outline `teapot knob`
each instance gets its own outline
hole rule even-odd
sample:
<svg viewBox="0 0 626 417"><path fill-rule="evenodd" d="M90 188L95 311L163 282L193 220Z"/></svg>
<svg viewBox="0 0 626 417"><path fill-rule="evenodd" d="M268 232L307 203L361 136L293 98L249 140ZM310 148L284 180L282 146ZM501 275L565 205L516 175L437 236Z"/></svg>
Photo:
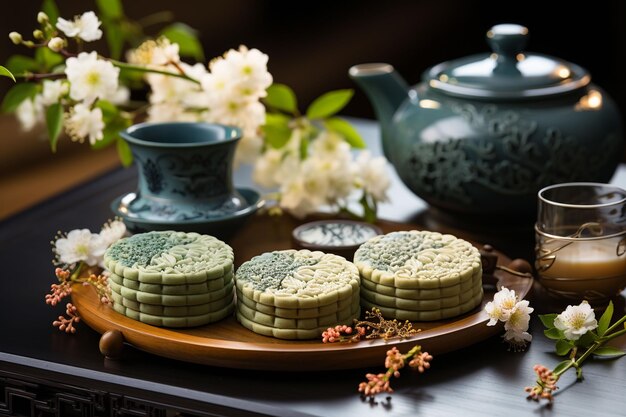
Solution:
<svg viewBox="0 0 626 417"><path fill-rule="evenodd" d="M496 57L496 65L494 72L516 75L520 73L516 66L518 61L524 60L523 53L528 37L528 29L523 26L515 24L500 24L492 27L486 34L487 40Z"/></svg>

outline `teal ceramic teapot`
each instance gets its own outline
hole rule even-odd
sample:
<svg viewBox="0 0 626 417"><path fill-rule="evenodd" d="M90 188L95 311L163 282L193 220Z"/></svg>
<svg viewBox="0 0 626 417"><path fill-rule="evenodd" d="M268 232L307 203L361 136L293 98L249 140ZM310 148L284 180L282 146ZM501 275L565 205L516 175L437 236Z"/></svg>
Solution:
<svg viewBox="0 0 626 417"><path fill-rule="evenodd" d="M603 90L592 83L589 73L579 66L557 58L523 51L529 31L523 26L507 24L495 26L487 32L487 40L493 51L438 64L425 71L422 82L411 89L389 64L365 64L352 67L349 74L370 98L381 125L384 151L403 181L412 191L431 205L453 215L483 215L491 217L495 214L512 219L530 219L536 214L536 196L539 189L550 184L579 181L608 182L622 156L622 130L620 116L615 104Z"/></svg>

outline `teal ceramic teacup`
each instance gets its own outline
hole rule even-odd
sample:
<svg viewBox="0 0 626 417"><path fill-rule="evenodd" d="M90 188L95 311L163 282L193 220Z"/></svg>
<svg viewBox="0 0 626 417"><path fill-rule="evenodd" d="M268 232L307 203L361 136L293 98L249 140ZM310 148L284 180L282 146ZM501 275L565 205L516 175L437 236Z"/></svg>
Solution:
<svg viewBox="0 0 626 417"><path fill-rule="evenodd" d="M123 198L118 209L123 217L148 222L159 222L167 224L190 222L210 222L218 219L232 217L251 205L233 185L232 174L232 165L237 142L241 137L241 129L234 127L216 124L188 122L169 122L167 123L144 123L132 126L120 133L130 146L139 173L137 191Z"/></svg>

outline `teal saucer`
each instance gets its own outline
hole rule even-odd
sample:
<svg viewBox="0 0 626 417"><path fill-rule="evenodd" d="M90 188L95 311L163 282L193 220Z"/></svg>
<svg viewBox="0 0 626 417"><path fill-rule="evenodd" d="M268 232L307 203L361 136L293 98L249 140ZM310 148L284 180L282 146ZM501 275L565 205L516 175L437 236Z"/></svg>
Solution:
<svg viewBox="0 0 626 417"><path fill-rule="evenodd" d="M139 207L134 202L143 201L134 193L128 193L117 198L111 203L111 208L114 214L122 218L129 231L133 233L139 233L153 231L173 230L187 232L194 232L211 235L223 239L230 237L248 218L264 205L265 201L261 199L260 194L252 189L242 188L236 188L245 202L242 208L231 213L221 213L217 215L208 215L204 208L198 208L199 215L194 218L189 216L181 217L171 216L172 211L177 211L171 201L165 201L159 202L158 207L153 206L149 207L142 203ZM164 214L159 218L158 213Z"/></svg>

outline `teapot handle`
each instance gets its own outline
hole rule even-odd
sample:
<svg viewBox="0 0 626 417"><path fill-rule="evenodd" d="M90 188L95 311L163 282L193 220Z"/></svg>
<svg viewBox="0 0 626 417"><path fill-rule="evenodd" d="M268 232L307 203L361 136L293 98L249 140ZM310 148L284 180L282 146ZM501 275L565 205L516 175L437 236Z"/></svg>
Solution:
<svg viewBox="0 0 626 417"><path fill-rule="evenodd" d="M495 55L496 65L493 71L496 73L515 76L521 74L517 67L517 63L524 59L523 52L527 42L528 36L528 29L523 26L515 24L500 24L492 27L486 34L487 41Z"/></svg>

